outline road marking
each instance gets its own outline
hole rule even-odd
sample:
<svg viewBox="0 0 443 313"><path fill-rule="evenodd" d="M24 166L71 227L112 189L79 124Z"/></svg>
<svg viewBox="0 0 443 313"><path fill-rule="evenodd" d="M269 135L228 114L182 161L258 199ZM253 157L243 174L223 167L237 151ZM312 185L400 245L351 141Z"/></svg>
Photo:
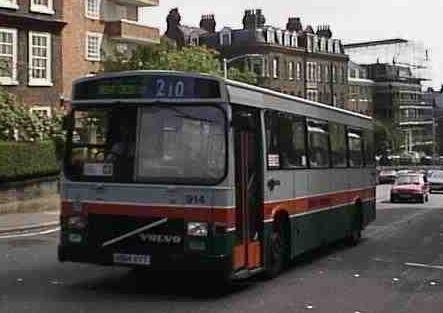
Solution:
<svg viewBox="0 0 443 313"><path fill-rule="evenodd" d="M443 266L439 265L432 265L416 263L412 263L406 262L408 263L404 263L404 265L414 267L427 268L432 269L436 269L443 270Z"/></svg>
<svg viewBox="0 0 443 313"><path fill-rule="evenodd" d="M28 233L14 234L8 235L4 235L0 236L0 239L21 238L19 237L29 237L43 235L50 234L56 232L60 230L60 227L56 227L51 229L38 232Z"/></svg>

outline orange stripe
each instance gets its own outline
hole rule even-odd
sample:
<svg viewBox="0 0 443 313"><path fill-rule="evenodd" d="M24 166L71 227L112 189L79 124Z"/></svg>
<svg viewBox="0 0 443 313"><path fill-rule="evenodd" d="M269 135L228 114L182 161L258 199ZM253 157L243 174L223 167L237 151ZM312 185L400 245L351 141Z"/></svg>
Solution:
<svg viewBox="0 0 443 313"><path fill-rule="evenodd" d="M82 214L100 214L121 215L139 217L164 217L207 222L220 223L230 227L235 226L235 208L218 208L216 209L208 207L168 207L133 204L98 203L88 202L83 204ZM315 196L311 196L269 203L264 203L264 215L265 219L270 219L280 210L286 210L290 215L309 212L315 210L344 204L354 202L358 199L365 201L375 198L375 188L369 188L360 190L339 192ZM68 201L62 201L62 216L69 216L75 213L72 206L72 202Z"/></svg>
<svg viewBox="0 0 443 313"><path fill-rule="evenodd" d="M125 204L101 203L83 203L82 214L100 214L119 215L139 217L165 217L173 219L182 219L196 221L219 223L224 224L228 227L233 227L235 224L235 208L215 209L208 207L166 207L142 205L134 204L135 205ZM68 216L73 214L72 204L67 201L62 201L62 216Z"/></svg>
<svg viewBox="0 0 443 313"><path fill-rule="evenodd" d="M264 215L265 219L270 219L280 210L285 210L291 215L305 213L316 210L345 204L354 202L358 199L365 201L375 198L375 188L339 192L315 196L311 196L268 203L264 203Z"/></svg>

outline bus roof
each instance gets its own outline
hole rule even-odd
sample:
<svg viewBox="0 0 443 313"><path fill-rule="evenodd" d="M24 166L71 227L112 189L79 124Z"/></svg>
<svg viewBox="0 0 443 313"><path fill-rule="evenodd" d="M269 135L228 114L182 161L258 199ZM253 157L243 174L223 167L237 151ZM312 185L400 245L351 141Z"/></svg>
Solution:
<svg viewBox="0 0 443 313"><path fill-rule="evenodd" d="M108 79L110 78L146 75L160 75L183 76L194 78L199 78L217 81L220 83L222 93L220 96L228 99L222 99L230 102L265 109L272 109L304 115L313 118L325 119L350 124L356 126L371 127L372 123L372 117L329 105L321 103L260 87L207 74L165 70L134 70L132 71L127 71L106 73L91 77L87 77L78 79L73 82L73 90L78 85L82 83Z"/></svg>

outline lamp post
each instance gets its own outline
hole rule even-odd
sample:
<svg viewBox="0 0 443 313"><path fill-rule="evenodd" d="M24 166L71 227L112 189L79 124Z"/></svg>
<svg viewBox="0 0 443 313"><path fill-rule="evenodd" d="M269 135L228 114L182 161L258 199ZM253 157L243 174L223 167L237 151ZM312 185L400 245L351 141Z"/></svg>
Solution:
<svg viewBox="0 0 443 313"><path fill-rule="evenodd" d="M264 56L260 54L245 54L237 56L228 59L227 58L223 58L223 64L224 78L227 79L228 77L228 64L235 61L246 58L260 57L260 58L264 59Z"/></svg>

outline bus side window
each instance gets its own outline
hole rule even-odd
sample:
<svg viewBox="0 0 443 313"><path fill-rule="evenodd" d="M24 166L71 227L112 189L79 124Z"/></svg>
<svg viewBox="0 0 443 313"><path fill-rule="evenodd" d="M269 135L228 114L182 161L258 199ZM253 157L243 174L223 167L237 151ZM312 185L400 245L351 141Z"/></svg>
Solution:
<svg viewBox="0 0 443 313"><path fill-rule="evenodd" d="M347 167L348 162L347 161L347 153L346 132L346 128L344 125L330 122L329 125L330 136L331 148L331 156L332 166L337 168L342 167Z"/></svg>
<svg viewBox="0 0 443 313"><path fill-rule="evenodd" d="M327 122L317 120L309 119L307 123L308 123L308 137L309 159L309 163L311 168L325 168L330 166L329 143L329 131Z"/></svg>
<svg viewBox="0 0 443 313"><path fill-rule="evenodd" d="M307 166L307 162L305 140L305 118L293 114L267 111L265 116L266 124L266 133L268 168L273 169L289 169L304 168Z"/></svg>
<svg viewBox="0 0 443 313"><path fill-rule="evenodd" d="M375 164L375 158L374 139L374 135L373 131L366 130L363 132L364 144L364 149L365 165L368 167L373 167Z"/></svg>
<svg viewBox="0 0 443 313"><path fill-rule="evenodd" d="M359 167L363 166L363 146L362 135L360 130L350 129L348 128L347 136L348 138L349 159L349 163L350 167Z"/></svg>

